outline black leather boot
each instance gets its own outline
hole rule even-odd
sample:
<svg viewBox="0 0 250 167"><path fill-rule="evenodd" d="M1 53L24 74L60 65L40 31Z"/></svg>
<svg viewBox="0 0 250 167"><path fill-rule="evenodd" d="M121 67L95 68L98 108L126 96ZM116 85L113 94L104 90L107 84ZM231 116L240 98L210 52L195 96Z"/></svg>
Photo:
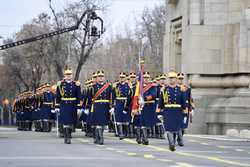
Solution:
<svg viewBox="0 0 250 167"><path fill-rule="evenodd" d="M152 138L156 138L156 126L154 126L150 129L152 129Z"/></svg>
<svg viewBox="0 0 250 167"><path fill-rule="evenodd" d="M64 139L64 143L67 144L71 144L71 137L70 139L71 133L71 128L69 127L64 128L65 130Z"/></svg>
<svg viewBox="0 0 250 167"><path fill-rule="evenodd" d="M97 128L93 128L93 132L94 144L99 144L100 140L99 142L99 133Z"/></svg>
<svg viewBox="0 0 250 167"><path fill-rule="evenodd" d="M134 138L134 129L133 125L129 125L129 138Z"/></svg>
<svg viewBox="0 0 250 167"><path fill-rule="evenodd" d="M100 139L99 144L102 145L104 144L104 138L103 134L104 130L104 127L98 129L99 133L98 131L99 135L99 141Z"/></svg>
<svg viewBox="0 0 250 167"><path fill-rule="evenodd" d="M150 144L149 143L147 135L147 128L142 128L142 144L146 145Z"/></svg>
<svg viewBox="0 0 250 167"><path fill-rule="evenodd" d="M141 144L142 143L141 138L141 129L140 128L136 128L136 140L138 144Z"/></svg>
<svg viewBox="0 0 250 167"><path fill-rule="evenodd" d="M175 141L174 137L174 133L170 132L167 132L167 136L169 144L169 147L170 151L175 151L176 150L175 147L175 143L174 139Z"/></svg>
<svg viewBox="0 0 250 167"><path fill-rule="evenodd" d="M124 139L123 129L123 125L117 125L118 129L119 138L120 140Z"/></svg>
<svg viewBox="0 0 250 167"><path fill-rule="evenodd" d="M184 145L183 139L182 130L178 131L180 132L177 132L176 136L177 134L177 142L180 147L183 147Z"/></svg>
<svg viewBox="0 0 250 167"><path fill-rule="evenodd" d="M165 135L165 130L163 126L165 125L161 125L159 126L160 130L160 139L165 139L164 133Z"/></svg>

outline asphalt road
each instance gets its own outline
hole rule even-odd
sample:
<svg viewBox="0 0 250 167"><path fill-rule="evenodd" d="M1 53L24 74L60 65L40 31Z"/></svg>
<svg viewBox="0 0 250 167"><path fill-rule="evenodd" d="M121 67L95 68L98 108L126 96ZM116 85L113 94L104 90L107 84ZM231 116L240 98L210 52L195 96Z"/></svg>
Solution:
<svg viewBox="0 0 250 167"><path fill-rule="evenodd" d="M245 139L231 138L224 136L185 135L185 147L177 147L177 152L170 152L168 149L168 145L166 140L150 139L150 145L146 146L136 144L135 139L129 139L119 140L109 133L105 133L105 144L101 146L93 144L92 138L85 137L83 132L78 131L73 134L72 145L67 145L63 143L63 139L57 138L55 132L48 133L30 132L22 132L18 131L14 128L0 128L0 167L38 167L42 166L51 167L49 166L58 167L112 167L146 167L179 166L183 167L200 166L204 167L213 166L219 167L238 166L250 166L250 142Z"/></svg>

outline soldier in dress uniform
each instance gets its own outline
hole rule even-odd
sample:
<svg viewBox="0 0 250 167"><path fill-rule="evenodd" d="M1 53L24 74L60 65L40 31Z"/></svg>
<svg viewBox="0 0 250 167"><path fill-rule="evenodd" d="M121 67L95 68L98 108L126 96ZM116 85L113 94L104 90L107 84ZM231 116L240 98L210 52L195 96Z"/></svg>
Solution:
<svg viewBox="0 0 250 167"><path fill-rule="evenodd" d="M63 124L64 134L64 143L67 144L71 144L71 133L74 125L76 124L77 120L77 112L82 109L81 108L81 91L80 82L78 81L74 81L72 78L72 70L67 68L64 72L64 78L61 82L60 80L57 84L56 99L55 111L60 112L59 123Z"/></svg>
<svg viewBox="0 0 250 167"><path fill-rule="evenodd" d="M91 125L95 127L94 143L97 144L103 145L104 143L104 136L103 138L104 127L108 125L109 119L109 112L112 106L112 88L111 84L107 82L105 84L104 79L105 79L104 72L103 70L99 70L98 72L97 70L97 83L93 85L92 86L90 90L89 96L91 100L90 101L87 108L90 109L91 117Z"/></svg>
<svg viewBox="0 0 250 167"><path fill-rule="evenodd" d="M86 112L85 110L87 98L87 92L89 83L89 79L88 78L85 82L84 86L82 90L82 99L83 103L82 106L82 110L85 111L85 112L82 113L79 119L79 121L81 124L82 132L83 130L86 134L86 136L88 136L87 133L86 122L88 114Z"/></svg>
<svg viewBox="0 0 250 167"><path fill-rule="evenodd" d="M35 130L37 132L41 132L42 130L42 126L41 113L40 106L41 108L42 96L42 86L40 86L40 87L36 89L35 100L35 108L33 113L32 114L33 121Z"/></svg>
<svg viewBox="0 0 250 167"><path fill-rule="evenodd" d="M41 106L41 112L42 128L43 132L50 132L51 130L51 125L50 121L51 121L52 110L54 110L54 96L50 89L50 84L46 83L43 87L42 101Z"/></svg>
<svg viewBox="0 0 250 167"><path fill-rule="evenodd" d="M129 106L129 111L128 115L129 117L129 138L134 138L135 130L134 125L132 121L132 101ZM129 77L129 82L128 82L130 87L131 93L131 97L133 97L135 92L136 86L136 76L135 72L130 72Z"/></svg>
<svg viewBox="0 0 250 167"><path fill-rule="evenodd" d="M138 144L143 143L141 144L148 145L149 143L147 130L152 127L155 126L157 117L156 112L155 100L157 95L157 92L156 85L152 83L150 83L150 76L149 72L145 72L143 76L144 77L143 94L144 104L141 112L136 116L135 115L134 121L136 129L136 136L137 134L136 140Z"/></svg>
<svg viewBox="0 0 250 167"><path fill-rule="evenodd" d="M32 109L33 111L32 106L32 100L31 95L32 97L32 92L28 91L25 95L24 100L24 105L23 103L24 107L24 130L27 131L31 131L32 129Z"/></svg>
<svg viewBox="0 0 250 167"><path fill-rule="evenodd" d="M86 91L86 99L85 104L86 108L85 109L85 113L87 114L86 127L86 132L87 136L92 137L95 139L95 127L96 126L92 125L92 121L93 113L91 112L90 111L88 107L87 107L91 102L92 98L91 100L92 87L97 83L97 71L92 73L92 79L89 79L89 82L88 87Z"/></svg>
<svg viewBox="0 0 250 167"><path fill-rule="evenodd" d="M186 99L188 110L188 112L183 114L183 123L181 129L182 130L178 133L177 140L178 144L181 146L183 146L184 145L183 140L184 130L188 128L189 122L192 123L192 118L194 107L193 99L191 93L191 88L189 86L185 85L183 81L184 79L184 75L183 73L179 73L177 74L178 84L182 89L185 93ZM181 141L183 142L180 142Z"/></svg>
<svg viewBox="0 0 250 167"><path fill-rule="evenodd" d="M15 113L16 117L16 122L17 130L21 130L20 114L21 109L20 96L20 94L15 100L13 108L13 112Z"/></svg>
<svg viewBox="0 0 250 167"><path fill-rule="evenodd" d="M185 93L177 83L177 73L173 71L168 72L169 83L161 92L161 94L159 100L159 108L157 111L163 110L162 112L164 120L164 125L165 129L167 132L167 136L169 143L169 148L171 151L175 151L175 142L174 135L180 132L183 121L183 113L187 113L187 107L186 102Z"/></svg>
<svg viewBox="0 0 250 167"><path fill-rule="evenodd" d="M109 112L109 121L108 125L109 131L110 133L114 133L115 137L118 137L119 136L118 132L118 128L117 123L115 117L115 113L113 112ZM112 86L112 88L113 94L112 92L113 97L111 98L115 99L114 98L115 91L114 93L117 84L119 83L119 80L115 80L112 84L111 82Z"/></svg>
<svg viewBox="0 0 250 167"><path fill-rule="evenodd" d="M51 110L50 119L50 123L49 121L50 125L49 123L50 132L52 130L52 126L56 124L57 122L56 123L57 119L57 113L55 111L55 98L56 94L57 84L55 84L51 86L50 89L51 94L52 92L53 100L53 105Z"/></svg>
<svg viewBox="0 0 250 167"><path fill-rule="evenodd" d="M124 129L127 133L128 132L129 120L128 110L131 100L131 93L132 93L128 84L126 81L126 73L122 72L121 72L119 76L119 81L115 86L113 92L114 92L113 95L114 115L116 126L117 124L118 134L121 141L125 136L124 133ZM125 129L122 128L125 127Z"/></svg>
<svg viewBox="0 0 250 167"><path fill-rule="evenodd" d="M36 107L36 98L35 93L32 93L30 97L30 108L31 112L30 117L31 122L30 120L29 130L31 131L32 129L32 124L34 124L33 115L35 111Z"/></svg>
<svg viewBox="0 0 250 167"><path fill-rule="evenodd" d="M156 107L157 106L156 108L158 108L159 99L161 90L164 89L165 86L165 82L166 78L165 74L160 74L162 75L158 75L156 78L157 90ZM162 114L160 111L158 114L157 112L157 116L156 131L156 138L160 139L164 139L165 138L164 135L164 129L163 125L164 126L162 122L163 121L158 118L161 118Z"/></svg>

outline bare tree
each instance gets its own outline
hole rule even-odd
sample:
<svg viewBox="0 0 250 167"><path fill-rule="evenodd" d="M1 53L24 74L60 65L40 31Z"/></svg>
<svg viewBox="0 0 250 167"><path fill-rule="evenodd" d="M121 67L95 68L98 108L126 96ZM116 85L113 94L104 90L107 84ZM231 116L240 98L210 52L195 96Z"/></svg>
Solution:
<svg viewBox="0 0 250 167"><path fill-rule="evenodd" d="M151 10L145 8L142 14L141 18L142 19L137 22L137 30L136 34L138 37L147 37L148 41L148 48L146 54L149 61L153 62L152 65L155 71L159 72L162 71L162 67L163 49L163 39L165 31L165 26L167 15L166 7L163 5L159 6L157 6Z"/></svg>
<svg viewBox="0 0 250 167"><path fill-rule="evenodd" d="M7 75L15 77L17 81L17 87L22 89L23 86L25 90L35 90L40 84L43 76L49 68L45 68L48 61L44 58L47 58L46 52L47 42L49 41L43 40L44 41L39 41L18 47L7 50L3 53L4 59L4 63L7 67ZM15 40L23 39L28 37L47 32L49 30L48 19L46 14L42 13L37 18L33 19L31 23L23 25L22 29L15 35ZM14 41L12 40L6 41L7 42ZM47 21L43 20L46 19Z"/></svg>
<svg viewBox="0 0 250 167"><path fill-rule="evenodd" d="M90 20L90 15L86 15L78 30L72 33L72 36L68 42L71 42L72 47L72 52L77 64L75 69L76 71L75 76L75 80L78 80L83 66L86 62L90 55L93 50L98 38L92 38L91 40L89 34L93 25L92 24ZM69 5L63 12L64 13L60 15L62 16L66 16L63 18L65 18L64 23L70 24L74 24L79 21L81 15L87 10L99 11L103 11L105 9L105 5L104 0L83 0L80 2L74 3ZM59 14L56 14L51 4L51 0L49 0L50 2L50 8L52 12L56 22L56 25L57 29L62 28L62 26L64 26L59 23ZM59 38L58 36L55 42L55 54L57 54L59 49L58 46L60 42ZM59 70L60 68L60 63L56 61L56 67L57 65ZM59 55L56 55L56 56L58 60ZM67 56L63 57L67 59ZM63 62L66 62L65 59ZM62 67L62 62L61 64Z"/></svg>

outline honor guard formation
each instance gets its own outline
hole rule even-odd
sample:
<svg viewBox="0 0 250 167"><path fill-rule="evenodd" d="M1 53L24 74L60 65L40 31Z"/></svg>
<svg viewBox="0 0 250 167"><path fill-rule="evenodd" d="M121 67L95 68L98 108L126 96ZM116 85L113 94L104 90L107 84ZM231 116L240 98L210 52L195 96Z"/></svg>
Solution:
<svg viewBox="0 0 250 167"><path fill-rule="evenodd" d="M183 138L185 129L192 120L194 105L191 93L191 88L184 84L184 74L171 71L166 74L161 74L152 79L149 72L142 71L138 74L131 72L128 74L121 72L118 80L112 83L105 80L105 73L102 69L93 73L90 79L86 80L84 86L78 81L74 81L71 68L67 68L64 72L64 78L53 85L47 83L42 85L33 92L24 92L17 96L15 100L13 110L16 114L17 130L22 131L51 132L52 127L56 127L60 138L64 138L64 144L71 144L72 133L76 128L80 128L85 132L85 136L93 138L93 142L100 145L104 145L104 133L113 133L121 140L125 138L134 138L138 144L148 145L150 138L154 138L168 140L170 151L175 151L176 145L184 146L184 142Z"/></svg>

